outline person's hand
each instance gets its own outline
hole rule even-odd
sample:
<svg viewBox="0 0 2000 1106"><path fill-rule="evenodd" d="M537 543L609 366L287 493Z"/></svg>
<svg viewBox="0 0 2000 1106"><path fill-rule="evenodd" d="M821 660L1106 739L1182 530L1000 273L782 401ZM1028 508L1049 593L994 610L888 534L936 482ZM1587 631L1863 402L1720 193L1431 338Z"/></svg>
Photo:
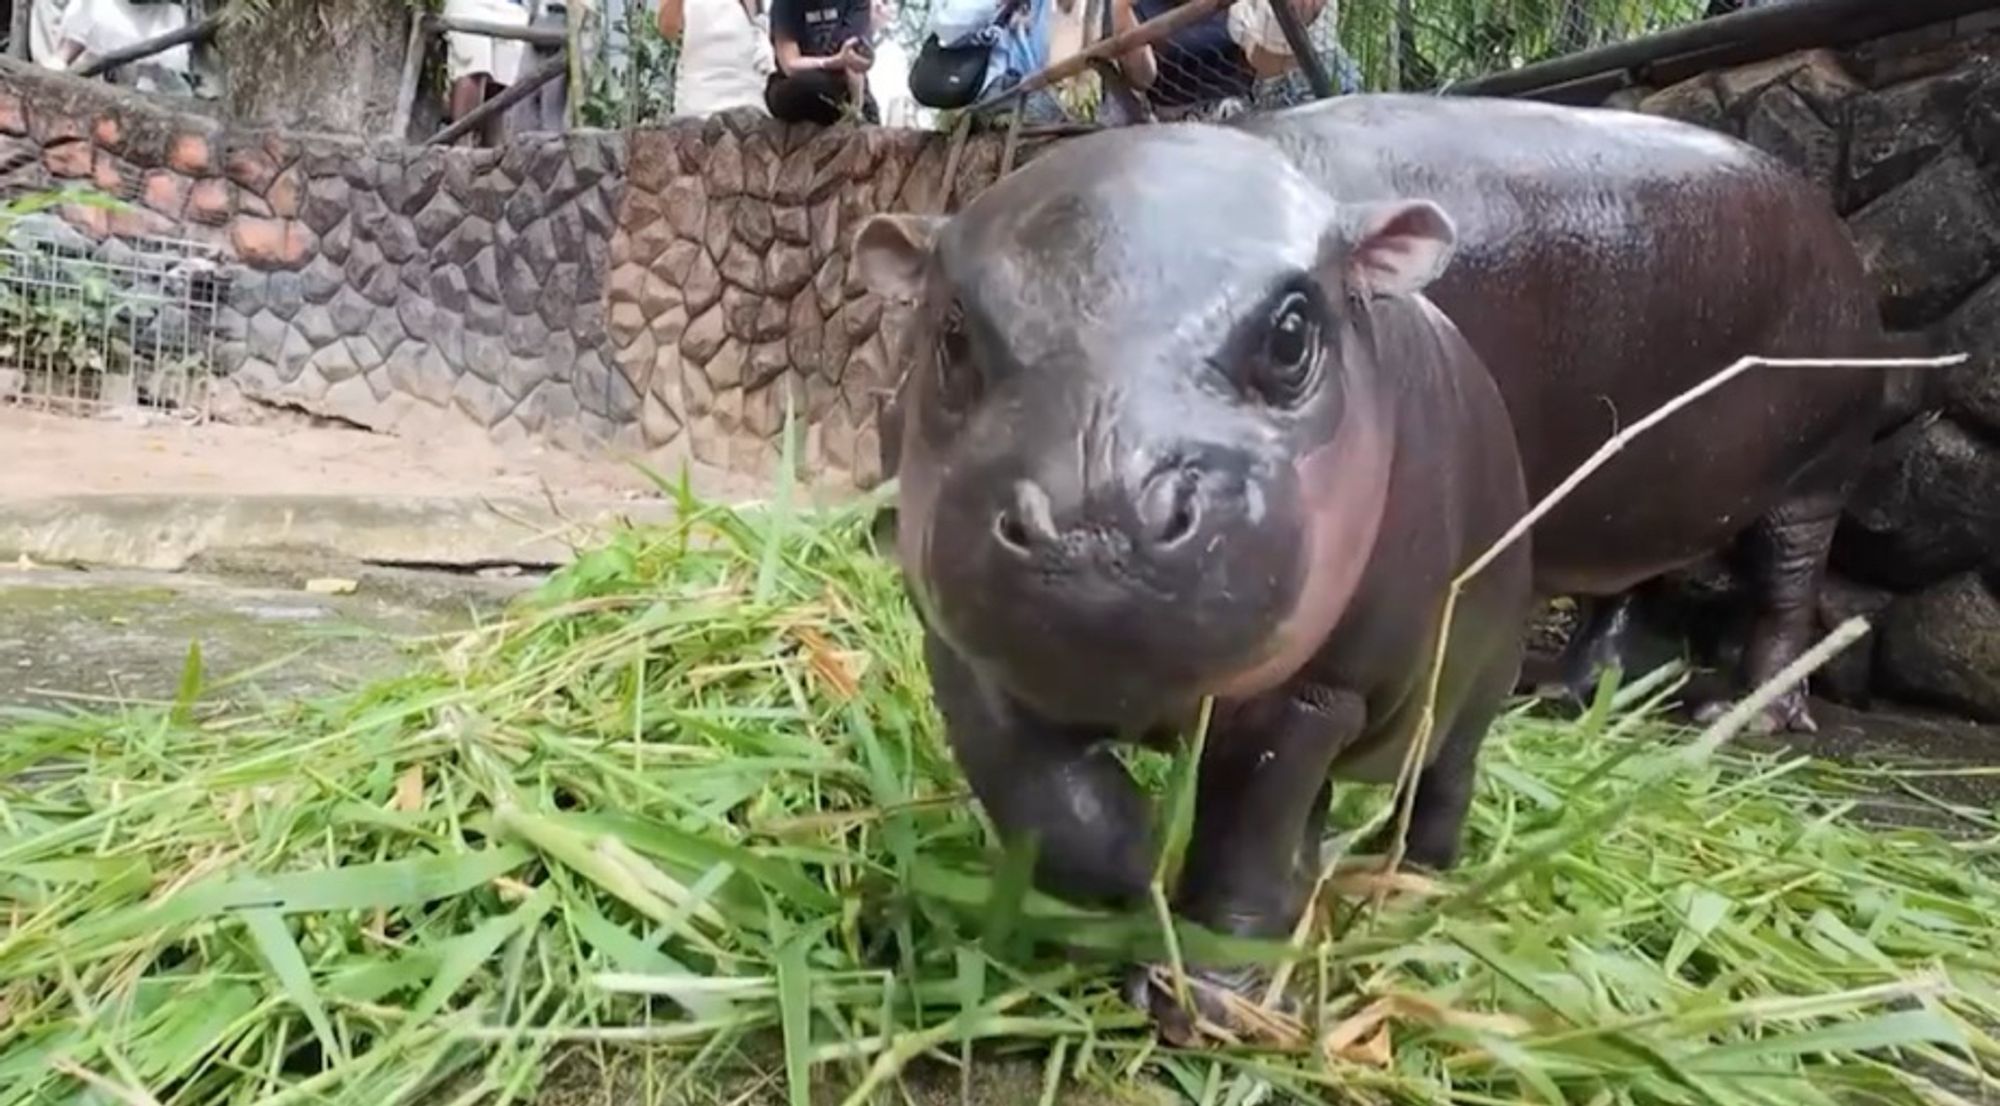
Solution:
<svg viewBox="0 0 2000 1106"><path fill-rule="evenodd" d="M872 55L857 38L849 38L842 45L841 49L835 56L835 67L854 73L864 73L872 67Z"/></svg>

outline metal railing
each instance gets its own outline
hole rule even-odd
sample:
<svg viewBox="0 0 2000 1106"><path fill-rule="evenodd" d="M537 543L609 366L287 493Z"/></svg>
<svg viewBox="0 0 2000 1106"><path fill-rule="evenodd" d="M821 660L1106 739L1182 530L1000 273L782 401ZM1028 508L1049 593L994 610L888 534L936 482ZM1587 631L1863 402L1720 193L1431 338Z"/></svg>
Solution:
<svg viewBox="0 0 2000 1106"><path fill-rule="evenodd" d="M108 408L147 407L198 420L206 417L223 280L223 252L214 244L159 237L109 237L95 241L48 213L13 218L0 233L0 400L67 413L87 413Z"/></svg>

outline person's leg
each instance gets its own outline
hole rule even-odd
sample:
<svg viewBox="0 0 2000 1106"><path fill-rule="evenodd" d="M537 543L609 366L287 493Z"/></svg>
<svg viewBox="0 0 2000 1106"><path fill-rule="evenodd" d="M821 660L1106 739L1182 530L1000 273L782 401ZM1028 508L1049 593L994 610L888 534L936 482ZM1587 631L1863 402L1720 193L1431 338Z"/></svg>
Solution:
<svg viewBox="0 0 2000 1106"><path fill-rule="evenodd" d="M445 34L449 83L447 116L453 123L462 120L487 98L493 71L493 43L483 36L454 32ZM478 19L485 14L479 8L460 2L446 4L445 14L457 18ZM477 146L481 140L478 134L461 136L460 144Z"/></svg>
<svg viewBox="0 0 2000 1106"><path fill-rule="evenodd" d="M481 127L482 143L489 148L500 146L505 140L507 131L506 124L507 113L503 111L488 116ZM497 97L508 86L488 77L485 83L485 94L481 102Z"/></svg>
<svg viewBox="0 0 2000 1106"><path fill-rule="evenodd" d="M565 73L542 86L536 95L538 125L541 129L552 132L560 132L566 129L567 115L568 74Z"/></svg>
<svg viewBox="0 0 2000 1106"><path fill-rule="evenodd" d="M487 75L482 73L472 73L460 77L453 82L450 91L449 116L454 121L464 118L486 98Z"/></svg>
<svg viewBox="0 0 2000 1106"><path fill-rule="evenodd" d="M840 120L848 92L844 73L830 70L813 70L790 75L774 74L766 83L766 106L774 118L786 122L807 122L822 125L832 125Z"/></svg>
<svg viewBox="0 0 2000 1106"><path fill-rule="evenodd" d="M527 44L521 40L487 39L491 53L485 90L485 98L491 100L527 76L532 65ZM530 24L529 8L517 3L481 0L482 18L487 21L526 29ZM513 127L509 125L508 112L500 112L488 117L482 128L484 145L496 148L503 144ZM527 105L527 110L532 112L534 105Z"/></svg>

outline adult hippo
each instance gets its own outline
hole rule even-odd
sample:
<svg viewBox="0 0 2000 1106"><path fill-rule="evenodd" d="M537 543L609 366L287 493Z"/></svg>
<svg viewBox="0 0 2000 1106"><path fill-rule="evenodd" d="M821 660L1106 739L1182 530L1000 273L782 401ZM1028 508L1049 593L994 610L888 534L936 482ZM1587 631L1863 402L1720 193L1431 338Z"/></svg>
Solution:
<svg viewBox="0 0 2000 1106"><path fill-rule="evenodd" d="M1175 904L1185 916L1228 934L1279 937L1295 924L1317 872L1330 777L1386 782L1396 778L1425 699L1448 582L1527 509L1513 432L1498 390L1460 333L1421 291L1447 264L1455 234L1448 216L1429 202L1336 203L1269 143L1225 128L1193 126L1110 130L1068 142L998 182L953 217L876 215L857 232L854 263L873 290L916 307L903 349L896 552L925 631L930 677L952 748L977 797L1003 835L1038 837L1037 884L1072 901L1134 904L1147 893L1154 852L1146 802L1108 745L1115 739L1162 741L1185 727L1204 698L1216 699L1199 774L1196 821ZM1518 545L1475 578L1458 605L1407 848L1421 863L1446 866L1458 847L1480 743L1519 672L1530 587L1527 548Z"/></svg>
<svg viewBox="0 0 2000 1106"><path fill-rule="evenodd" d="M1457 259L1427 293L1460 327L1495 375L1516 424L1531 500L1550 492L1610 436L1741 357L1870 357L1886 353L1874 289L1828 197L1780 162L1741 142L1692 125L1630 112L1504 100L1383 94L1346 97L1239 121L1234 125L1273 144L1326 193L1345 204L1411 196L1431 199L1450 213L1459 231ZM1882 415L1886 380L1878 369L1759 368L1652 429L1570 495L1535 528L1534 571L1538 592L1585 598L1586 618L1562 659L1563 685L1581 695L1597 666L1626 652L1636 586L1724 551L1739 562L1751 606L1734 681L1740 689L1772 677L1810 644L1817 591L1838 518ZM1760 722L1760 728L1813 729L1803 689L1788 693ZM1171 233L1227 236L1250 211L1234 206Z"/></svg>

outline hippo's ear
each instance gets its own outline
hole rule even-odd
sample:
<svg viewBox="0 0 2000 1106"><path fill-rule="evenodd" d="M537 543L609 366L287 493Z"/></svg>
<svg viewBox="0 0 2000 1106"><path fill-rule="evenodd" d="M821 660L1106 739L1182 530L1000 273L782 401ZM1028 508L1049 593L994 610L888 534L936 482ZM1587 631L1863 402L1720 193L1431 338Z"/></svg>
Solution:
<svg viewBox="0 0 2000 1106"><path fill-rule="evenodd" d="M1420 292L1445 271L1455 250L1456 228L1447 214L1436 204L1426 200L1405 200L1365 205L1356 209L1351 225L1354 229L1347 269L1349 287L1365 296L1386 296Z"/></svg>
<svg viewBox="0 0 2000 1106"><path fill-rule="evenodd" d="M922 282L926 261L946 217L908 214L876 214L865 220L854 237L853 263L865 287L886 299L906 302L915 301Z"/></svg>

